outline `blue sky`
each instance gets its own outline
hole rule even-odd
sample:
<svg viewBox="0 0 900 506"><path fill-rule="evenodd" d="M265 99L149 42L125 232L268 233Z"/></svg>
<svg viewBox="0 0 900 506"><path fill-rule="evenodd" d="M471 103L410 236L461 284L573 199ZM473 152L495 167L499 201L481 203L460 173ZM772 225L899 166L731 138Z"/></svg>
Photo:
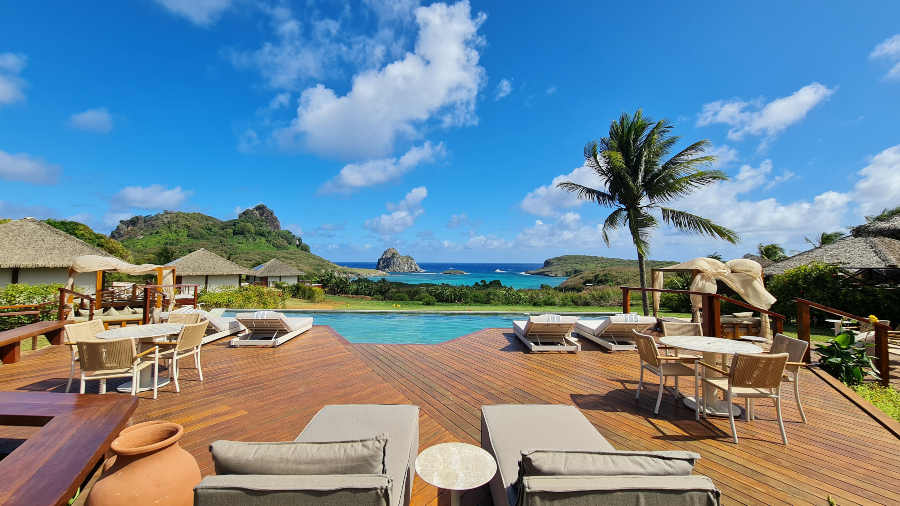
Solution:
<svg viewBox="0 0 900 506"><path fill-rule="evenodd" d="M563 180L597 184L583 167L583 144L606 134L610 120L639 108L655 118L670 118L686 143L710 138L722 169L734 178L673 205L708 217L741 233L744 243L736 246L661 229L654 236L651 258L684 260L716 251L731 259L753 250L759 242L778 242L791 251L809 248L803 238L861 222L863 216L900 203L900 3L872 2L857 10L838 2L612 2L498 2L420 3L414 0L370 0L347 2L252 0L118 0L90 2L12 2L0 13L0 217L75 218L107 234L122 218L170 209L202 212L225 220L261 202L275 210L283 225L302 236L315 253L336 261L373 261L390 245L423 261L538 261L561 254L591 254L634 258L633 247L625 234L614 235L612 247L604 246L598 227L609 211L574 199L553 186Z"/></svg>

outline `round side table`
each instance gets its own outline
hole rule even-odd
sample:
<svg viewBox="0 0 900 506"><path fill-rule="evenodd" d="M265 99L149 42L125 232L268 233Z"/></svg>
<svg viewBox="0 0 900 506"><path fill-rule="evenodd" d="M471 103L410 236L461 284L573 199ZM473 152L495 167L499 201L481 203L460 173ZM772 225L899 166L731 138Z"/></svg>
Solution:
<svg viewBox="0 0 900 506"><path fill-rule="evenodd" d="M479 447L464 443L444 443L430 447L418 455L415 465L416 473L425 481L434 486L451 491L451 506L459 506L461 492L479 487L490 481L497 472L497 465L492 455Z"/></svg>

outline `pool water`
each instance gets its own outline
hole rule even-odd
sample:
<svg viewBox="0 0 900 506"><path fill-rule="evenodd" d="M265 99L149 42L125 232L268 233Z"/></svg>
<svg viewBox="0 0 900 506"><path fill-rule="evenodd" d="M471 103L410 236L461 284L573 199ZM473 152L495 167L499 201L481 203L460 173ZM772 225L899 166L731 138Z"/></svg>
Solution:
<svg viewBox="0 0 900 506"><path fill-rule="evenodd" d="M471 314L399 313L316 313L283 311L287 317L313 317L313 325L328 325L351 343L403 344L436 344L460 337L487 328L506 328L511 330L513 320L525 320L529 316L521 314ZM227 312L222 316L234 316L235 312ZM597 316L584 315L590 318L597 318Z"/></svg>

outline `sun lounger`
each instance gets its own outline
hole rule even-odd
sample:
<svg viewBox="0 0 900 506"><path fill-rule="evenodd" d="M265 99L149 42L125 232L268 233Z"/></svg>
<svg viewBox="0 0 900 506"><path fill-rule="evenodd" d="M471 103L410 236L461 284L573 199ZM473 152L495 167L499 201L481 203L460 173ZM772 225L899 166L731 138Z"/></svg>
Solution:
<svg viewBox="0 0 900 506"><path fill-rule="evenodd" d="M231 340L231 346L271 346L276 347L310 329L313 323L313 318L307 317L287 317L282 313L274 311L258 311L253 313L240 313L236 314L236 320L247 329L247 333Z"/></svg>
<svg viewBox="0 0 900 506"><path fill-rule="evenodd" d="M513 328L515 335L533 352L556 351L576 352L580 351L581 347L577 340L573 340L571 335L578 318L573 316L546 315L532 316L526 321L513 321Z"/></svg>
<svg viewBox="0 0 900 506"><path fill-rule="evenodd" d="M415 465L419 442L419 407L411 405L329 405L320 410L296 439L295 443L249 443L222 441L213 443L211 447L217 475L204 478L194 490L195 506L216 506L225 504L273 506L287 504L302 506L328 504L357 504L395 506L408 506L411 499ZM372 450L378 472L352 472L339 474L336 468L359 464L349 461L361 456L368 457ZM291 474L286 468L313 467L314 474ZM316 449L304 451L303 443L315 443ZM320 472L323 467L331 468L333 474ZM314 458L316 462L304 462L303 456Z"/></svg>
<svg viewBox="0 0 900 506"><path fill-rule="evenodd" d="M185 313L189 314L196 313L200 313L200 321L209 321L206 333L201 343L206 344L227 337L248 332L247 328L237 321L237 319L232 317L221 317L222 311L215 311L216 316L211 312L199 309L191 308L180 308L171 313L162 311L159 315L161 321L168 321L170 314L181 313Z"/></svg>
<svg viewBox="0 0 900 506"><path fill-rule="evenodd" d="M541 505L632 504L677 506L718 506L721 493L707 476L691 475L692 467L700 455L690 452L619 452L602 436L576 407L562 405L497 405L482 407L481 446L496 458L499 471L489 483L494 506L515 506L523 493L521 506ZM524 460L523 475L519 483L520 465Z"/></svg>
<svg viewBox="0 0 900 506"><path fill-rule="evenodd" d="M617 314L602 320L579 320L575 327L575 331L579 336L593 341L611 351L631 351L636 350L633 340L632 330L645 334L648 329L656 325L658 319L648 316L641 316L634 314Z"/></svg>

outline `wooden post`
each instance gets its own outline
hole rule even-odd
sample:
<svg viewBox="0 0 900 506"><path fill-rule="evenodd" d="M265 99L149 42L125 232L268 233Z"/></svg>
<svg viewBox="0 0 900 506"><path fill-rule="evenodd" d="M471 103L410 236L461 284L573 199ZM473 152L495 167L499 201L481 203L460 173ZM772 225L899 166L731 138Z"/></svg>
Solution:
<svg viewBox="0 0 900 506"><path fill-rule="evenodd" d="M810 321L809 306L799 300L796 301L797 307L797 329L798 339L805 341L808 344L807 349L804 355L803 361L808 363L810 360L810 351L809 347L810 343Z"/></svg>
<svg viewBox="0 0 900 506"><path fill-rule="evenodd" d="M58 319L60 321L65 319L65 305L66 301L64 289L60 287L59 292L60 292L59 296ZM74 311L74 304L73 306L73 313Z"/></svg>
<svg viewBox="0 0 900 506"><path fill-rule="evenodd" d="M780 318L775 318L776 329L776 333L783 334L784 330L784 320Z"/></svg>
<svg viewBox="0 0 900 506"><path fill-rule="evenodd" d="M144 306L142 318L142 324L147 325L149 320L150 302L150 288L145 286L144 289Z"/></svg>
<svg viewBox="0 0 900 506"><path fill-rule="evenodd" d="M875 348L878 359L878 366L882 384L885 388L890 386L890 361L889 356L887 327L880 325L876 325L875 330Z"/></svg>
<svg viewBox="0 0 900 506"><path fill-rule="evenodd" d="M102 307L102 295L101 293L103 289L103 271L96 271L96 284L95 295L94 308L98 309Z"/></svg>
<svg viewBox="0 0 900 506"><path fill-rule="evenodd" d="M630 314L630 291L627 287L622 287L623 295L623 314Z"/></svg>
<svg viewBox="0 0 900 506"><path fill-rule="evenodd" d="M19 268L17 267L13 267L11 271L11 284L16 284L18 283L19 273Z"/></svg>

